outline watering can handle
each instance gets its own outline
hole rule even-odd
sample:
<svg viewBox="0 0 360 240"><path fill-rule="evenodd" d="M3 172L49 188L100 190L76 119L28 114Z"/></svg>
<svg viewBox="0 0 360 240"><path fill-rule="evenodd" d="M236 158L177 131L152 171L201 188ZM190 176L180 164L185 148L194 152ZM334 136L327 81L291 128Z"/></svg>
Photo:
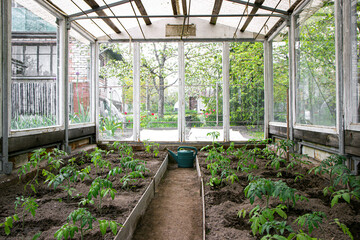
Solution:
<svg viewBox="0 0 360 240"><path fill-rule="evenodd" d="M181 148L186 149L196 150L195 151L194 158L196 156L198 151L197 148L189 146L180 146L180 148L179 146L177 150L178 152Z"/></svg>

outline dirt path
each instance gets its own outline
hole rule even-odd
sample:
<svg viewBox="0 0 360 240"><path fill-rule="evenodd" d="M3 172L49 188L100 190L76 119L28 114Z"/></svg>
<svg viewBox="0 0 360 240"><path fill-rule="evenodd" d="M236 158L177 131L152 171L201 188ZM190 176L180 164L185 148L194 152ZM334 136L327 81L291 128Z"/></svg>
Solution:
<svg viewBox="0 0 360 240"><path fill-rule="evenodd" d="M196 169L181 168L177 168L177 165L170 165L168 170L157 190L155 197L150 204L144 217L140 222L134 234L133 240L150 240L154 239L159 240L166 240L170 239L183 240L202 240L202 215L200 189L197 177Z"/></svg>

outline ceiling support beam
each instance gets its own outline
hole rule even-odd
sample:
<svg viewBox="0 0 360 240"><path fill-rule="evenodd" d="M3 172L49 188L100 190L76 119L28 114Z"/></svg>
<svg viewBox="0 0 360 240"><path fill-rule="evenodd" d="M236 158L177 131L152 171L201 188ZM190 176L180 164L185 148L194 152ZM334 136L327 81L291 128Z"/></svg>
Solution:
<svg viewBox="0 0 360 240"><path fill-rule="evenodd" d="M171 2L174 16L175 15L179 15L180 13L180 11L179 0L171 0Z"/></svg>
<svg viewBox="0 0 360 240"><path fill-rule="evenodd" d="M187 7L186 0L182 0L182 3L183 15L187 15Z"/></svg>
<svg viewBox="0 0 360 240"><path fill-rule="evenodd" d="M223 0L215 0L214 7L212 13L212 15L218 15L220 11ZM217 21L217 17L211 17L210 24L211 24L215 25Z"/></svg>
<svg viewBox="0 0 360 240"><path fill-rule="evenodd" d="M258 2L252 3L247 1L239 0L226 0L228 1L245 5L247 5L251 7L257 7L257 8L265 10L274 12L276 13L288 15L289 13L286 11L278 9L275 9L271 7L264 6L261 4L256 3Z"/></svg>
<svg viewBox="0 0 360 240"><path fill-rule="evenodd" d="M134 0L137 7L142 16L148 16L148 15L141 1L142 0ZM145 17L143 18L145 23L147 24L145 25L151 25L151 22L149 17Z"/></svg>
<svg viewBox="0 0 360 240"><path fill-rule="evenodd" d="M103 19L104 22L116 33L121 33L121 32L115 25L111 20L112 19ZM96 2L95 0L84 0L93 10L96 9L98 9L100 7ZM107 16L105 12L103 10L99 10L95 13L99 16Z"/></svg>
<svg viewBox="0 0 360 240"><path fill-rule="evenodd" d="M246 20L243 26L240 30L242 32L244 32L252 20L253 18L253 16L249 16ZM256 14L259 8L260 7L253 7L250 13L251 14ZM265 0L256 0L255 3L256 4L260 5L261 6Z"/></svg>
<svg viewBox="0 0 360 240"><path fill-rule="evenodd" d="M81 16L95 12L106 9L117 6L124 4L129 2L131 0L122 0L120 1L108 4L104 6L99 7L97 8L84 11L76 13L69 15L69 18L77 17Z"/></svg>

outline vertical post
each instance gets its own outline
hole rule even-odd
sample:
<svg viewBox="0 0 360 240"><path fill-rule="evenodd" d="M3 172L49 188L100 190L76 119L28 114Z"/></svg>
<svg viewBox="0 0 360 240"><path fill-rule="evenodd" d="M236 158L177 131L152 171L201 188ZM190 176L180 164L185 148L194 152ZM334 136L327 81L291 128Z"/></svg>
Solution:
<svg viewBox="0 0 360 240"><path fill-rule="evenodd" d="M216 97L216 126L220 125L219 124L218 115L218 106L219 102L218 95L218 82L216 82L216 87L215 91Z"/></svg>
<svg viewBox="0 0 360 240"><path fill-rule="evenodd" d="M100 118L99 120L100 114L100 108L99 106L100 102L99 77L99 44L96 40L94 44L92 44L93 52L92 66L93 68L93 88L94 92L93 93L94 99L93 104L94 108L92 108L93 110L93 117L95 121L96 135L96 144L99 140L100 136L99 127L100 129Z"/></svg>
<svg viewBox="0 0 360 240"><path fill-rule="evenodd" d="M265 139L269 138L269 123L273 116L273 84L272 63L272 42L270 41L265 40L264 43L264 137Z"/></svg>
<svg viewBox="0 0 360 240"><path fill-rule="evenodd" d="M223 76L223 121L224 141L226 142L230 141L230 91L229 86L230 88L229 79L229 68L230 64L229 57L229 43L224 41L223 46L222 70Z"/></svg>
<svg viewBox="0 0 360 240"><path fill-rule="evenodd" d="M136 141L140 141L140 43L138 42L134 42L134 46L133 65L133 101L134 107L133 126L133 140Z"/></svg>
<svg viewBox="0 0 360 240"><path fill-rule="evenodd" d="M352 49L356 49L357 45L356 37L356 30L355 26L356 21L355 6L353 10L352 7L353 3L356 7L356 0L349 1L345 1L343 4L343 34L344 38L343 45L343 84L344 96L348 97L343 98L344 102L344 111L343 111L345 118L345 129L348 128L353 120L353 115L356 111L358 101L356 96L353 95L356 91L353 84L353 78L357 78L357 68L352 66L352 62L354 59L357 60L357 54L355 50L353 53Z"/></svg>
<svg viewBox="0 0 360 240"><path fill-rule="evenodd" d="M292 20L288 21L289 31L289 61L289 113L290 111L289 118L289 129L290 133L289 134L290 140L294 140L293 128L296 120L296 110L295 106L296 88L296 70L295 49L295 38L296 32L295 34L296 26L296 17L291 15L291 19Z"/></svg>
<svg viewBox="0 0 360 240"><path fill-rule="evenodd" d="M179 105L178 112L178 121L179 137L179 141L184 143L185 139L185 68L184 47L184 42L179 42L178 47L179 75L179 88L178 101Z"/></svg>
<svg viewBox="0 0 360 240"><path fill-rule="evenodd" d="M339 146L339 154L344 156L345 152L345 144L344 135L345 137L344 128L344 122L343 99L343 92L344 88L343 73L343 60L342 56L343 52L343 20L342 16L343 0L335 1L335 43L336 49L335 53L336 59L336 106L338 136Z"/></svg>
<svg viewBox="0 0 360 240"><path fill-rule="evenodd" d="M11 57L11 1L1 0L1 42L1 58L2 62L1 63L2 93L1 97L2 105L2 116L1 120L2 130L1 128L2 136L2 150L0 172L4 172L6 174L11 174L13 166L11 162L8 161L8 147L9 127L10 113L11 109L9 107L11 104L10 92L11 76L11 67L10 63Z"/></svg>
<svg viewBox="0 0 360 240"><path fill-rule="evenodd" d="M64 142L64 149L67 153L71 153L71 149L69 145L69 81L68 70L69 50L68 52L69 46L69 38L70 22L69 22L67 17L63 20L63 25L61 25L62 39L61 43L64 45L61 48L62 53L63 57L63 61L61 67L62 72L64 73L62 78L63 82L64 90L63 94L64 98L64 104L63 108L64 116L63 122L64 121L65 132L64 137L65 137Z"/></svg>

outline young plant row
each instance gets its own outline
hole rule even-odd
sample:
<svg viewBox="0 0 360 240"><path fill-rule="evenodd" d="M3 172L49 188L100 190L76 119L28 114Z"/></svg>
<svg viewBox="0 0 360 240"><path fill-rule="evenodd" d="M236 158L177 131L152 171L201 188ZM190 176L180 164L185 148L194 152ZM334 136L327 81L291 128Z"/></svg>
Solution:
<svg viewBox="0 0 360 240"><path fill-rule="evenodd" d="M281 177L282 173L290 170L294 170L297 165L301 166L305 164L309 164L308 156L291 152L291 150L294 146L294 142L287 140L281 140L270 145L271 140L256 141L250 140L248 145L235 149L233 143L226 151L221 145L214 141L217 138L214 133L212 145L205 146L203 149L208 151L208 155L206 159L207 167L211 174L208 185L219 188L224 182L224 180L239 181L236 172L239 171L244 172L247 176L250 182L245 189L245 197L249 199L252 205L257 198L266 200L264 206L257 205L247 213L244 209L238 212L238 216L244 218L248 215L253 235L260 235L262 239L315 239L310 236L314 228L318 228L323 221L327 216L322 212L315 212L302 215L295 220L295 224L299 225L300 230L294 231L286 221L287 217L286 210L295 207L296 202L300 200L307 200L307 198L299 194L297 190L288 186L285 182L262 178L253 175L252 171L258 168L257 159L263 159L267 161L266 166L274 169L278 172L277 177ZM341 199L348 203L353 199L360 199L360 181L359 177L351 175L350 171L344 164L346 158L336 155L332 155L318 166L309 170L307 174L328 174L330 178L330 185L324 189L324 195L328 195L331 199L331 208ZM353 236L347 227L337 219L333 219L330 224L337 224L346 235L353 240ZM228 158L232 155L238 158L237 171L235 171L230 167L231 162ZM273 207L269 206L269 199L274 199L283 203ZM305 177L301 172L295 172L295 182L300 180ZM265 143L267 147L262 147Z"/></svg>
<svg viewBox="0 0 360 240"><path fill-rule="evenodd" d="M67 221L55 234L56 239L70 239L74 237L76 232L80 232L82 240L86 231L93 229L93 222L97 221L99 225L101 233L105 235L108 226L115 235L120 224L113 221L103 220L98 220L85 208L80 205L95 204L101 213L103 200L107 195L114 199L117 192L113 187L114 176L125 173L119 181L124 189L128 189L140 179L144 177L145 172L150 171L146 166L146 162L133 158L134 154L131 146L124 143L116 142L110 146L113 150L107 151L96 148L93 152L83 154L90 159L92 164L82 169L78 166L75 158L71 158L65 166L62 157L66 156L66 153L55 148L53 152L48 152L44 149L35 150L31 157L29 162L21 167L18 173L20 180L35 168L35 175L30 180L26 182L23 195L29 195L28 197L22 196L17 198L15 202L15 214L5 218L4 222L0 223L0 227L4 227L6 235L10 234L15 222L22 220L22 228L24 232L24 219L28 211L34 218L38 205L27 189L29 185L31 189L35 194L39 185L40 171L46 179L45 182L55 190L60 189L67 193L67 198L68 202L72 198L81 198L79 204L79 208L75 210L68 216ZM76 194L76 189L72 186L79 181L83 181L90 178L92 182L88 193L84 197L82 192ZM112 168L112 164L107 160L102 157L116 151L119 155L119 166ZM48 162L48 168L41 171L41 162ZM94 169L96 178L92 180L89 173ZM37 233L32 239L37 239L41 233ZM83 158L79 163L83 163ZM155 151L156 156L159 153Z"/></svg>
<svg viewBox="0 0 360 240"><path fill-rule="evenodd" d="M244 209L238 212L239 218L244 218L248 215L253 235L260 235L262 239L277 239L281 240L302 239L314 239L310 235L314 229L319 227L327 216L322 212L314 212L305 214L298 217L294 222L300 228L295 232L286 220L287 216L285 210L295 207L296 202L300 200L309 200L305 197L300 195L297 190L288 186L283 182L254 176L250 173L251 169L257 168L255 162L257 158L263 158L268 160L266 167L270 166L278 171L277 177L281 176L283 170L293 169L296 165L303 164L308 164L305 155L290 153L288 152L294 145L293 141L282 140L272 145L265 148L261 149L255 144L254 148L249 150L245 147L239 150L234 154L240 158L238 165L242 172L247 173L250 182L244 190L245 196L253 204L256 198L265 199L265 206L257 205L247 213ZM330 177L330 185L324 189L324 194L332 197L331 206L332 208L342 197L348 204L352 198L359 199L359 178L350 174L350 170L344 165L345 158L337 155L332 155L318 166L309 170L308 173L322 174L327 173ZM352 234L345 224L341 223L338 219L333 219L330 224L337 224L341 229L349 238L353 239ZM272 198L277 200L283 202L274 207L269 207L269 200ZM303 174L296 172L294 181L304 178ZM345 189L341 189L347 186L349 186Z"/></svg>

